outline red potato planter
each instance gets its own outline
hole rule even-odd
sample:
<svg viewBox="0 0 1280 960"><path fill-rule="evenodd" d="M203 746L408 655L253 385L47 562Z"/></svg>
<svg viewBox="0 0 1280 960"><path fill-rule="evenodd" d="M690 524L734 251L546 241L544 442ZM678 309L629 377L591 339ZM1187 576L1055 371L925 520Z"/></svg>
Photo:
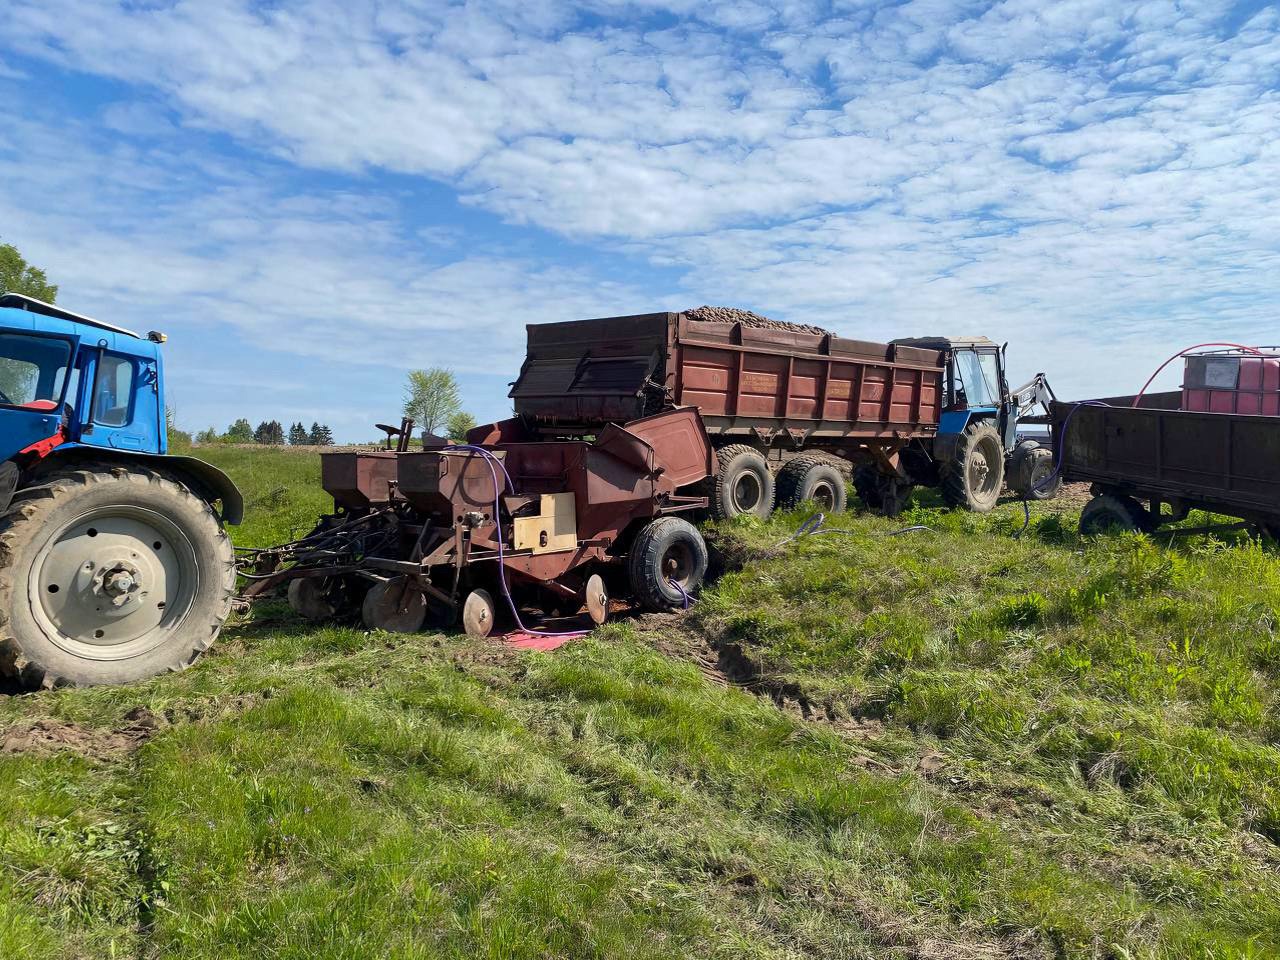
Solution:
<svg viewBox="0 0 1280 960"><path fill-rule="evenodd" d="M607 619L611 591L631 598L647 610L680 609L700 585L707 569L707 550L701 534L682 515L707 507L707 498L680 493L713 473L715 457L697 410L683 407L602 429L594 439L540 440L529 437L515 419L472 430L470 444L423 451L340 452L322 455L322 482L336 506L303 541L258 553L249 597L288 581L290 605L303 616L318 620L358 613L368 627L403 632L461 621L469 635L486 637L523 605L586 611L597 624Z"/></svg>

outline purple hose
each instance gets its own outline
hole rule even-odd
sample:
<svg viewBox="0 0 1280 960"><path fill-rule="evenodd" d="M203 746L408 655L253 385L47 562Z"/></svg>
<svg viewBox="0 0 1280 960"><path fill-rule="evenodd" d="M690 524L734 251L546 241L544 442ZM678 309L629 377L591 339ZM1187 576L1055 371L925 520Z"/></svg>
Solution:
<svg viewBox="0 0 1280 960"><path fill-rule="evenodd" d="M676 580L672 578L668 578L668 583L675 587L681 596L683 609L687 611L689 609L691 598L680 583Z"/></svg>
<svg viewBox="0 0 1280 960"><path fill-rule="evenodd" d="M1049 484L1061 474L1067 429L1076 412L1082 407L1088 406L1101 407L1110 407L1107 403L1097 400L1087 400L1075 404L1064 420L1058 439L1054 471L1033 485L1027 496L1023 498L1022 503L1024 510L1024 525L1013 537L1019 539L1028 529L1030 522L1029 500L1030 494Z"/></svg>
<svg viewBox="0 0 1280 960"><path fill-rule="evenodd" d="M504 560L504 542L501 528L500 509L500 499L502 491L509 488L515 493L514 485L503 463L489 450L483 447L466 444L457 444L447 449L454 450L468 450L480 455L489 467L495 490L494 511L495 530L498 547L499 577L500 586L513 616L516 625L521 631L532 635L548 637L568 637L583 636L591 631L585 630L558 632L537 630L526 627L521 620L515 603L508 586ZM505 486L499 487L495 463L502 472Z"/></svg>

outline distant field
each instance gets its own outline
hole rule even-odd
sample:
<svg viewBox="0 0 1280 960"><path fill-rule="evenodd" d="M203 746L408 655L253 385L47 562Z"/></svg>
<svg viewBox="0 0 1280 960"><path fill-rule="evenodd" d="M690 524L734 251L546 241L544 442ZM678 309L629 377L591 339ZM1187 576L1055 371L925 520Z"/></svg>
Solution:
<svg viewBox="0 0 1280 960"><path fill-rule="evenodd" d="M246 517L243 525L231 529L232 538L237 546L261 547L289 541L310 532L320 514L332 511L332 501L320 487L320 460L317 450L312 448L229 446L202 446L192 450L193 454L219 467L232 477L244 496Z"/></svg>
<svg viewBox="0 0 1280 960"><path fill-rule="evenodd" d="M1280 955L1280 636L1280 556L1255 544L1197 540L1170 548L1134 536L1082 543L1070 515L1039 509L1025 538L1016 505L982 518L921 505L899 520L849 514L836 534L779 545L803 515L711 530L731 569L686 617L647 617L612 626L547 656L449 636L304 627L276 602L227 631L213 653L189 671L125 689L66 690L6 698L0 706L0 957L368 958L373 957L926 957L1268 957ZM201 448L243 486L250 515L236 542L256 546L302 534L328 502L318 487L318 457L306 451Z"/></svg>

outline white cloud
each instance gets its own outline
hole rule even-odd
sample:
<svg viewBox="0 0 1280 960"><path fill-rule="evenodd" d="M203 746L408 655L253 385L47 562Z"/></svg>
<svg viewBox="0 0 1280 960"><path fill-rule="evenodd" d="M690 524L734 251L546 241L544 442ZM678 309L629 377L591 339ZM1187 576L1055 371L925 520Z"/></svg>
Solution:
<svg viewBox="0 0 1280 960"><path fill-rule="evenodd" d="M102 124L109 129L129 136L146 137L166 136L173 132L173 123L163 110L152 104L133 101L119 101L107 105L102 112Z"/></svg>
<svg viewBox="0 0 1280 960"><path fill-rule="evenodd" d="M223 424L234 410L257 419L298 415L328 421L347 439L368 439L370 423L396 416L405 369L446 364L477 388L469 390L475 414L494 418L505 415L504 384L518 368L523 348L523 323L563 319L565 309L575 315L623 313L644 296L632 287L534 255L458 249L458 230L408 229L397 201L340 190L295 191L272 165L252 164L229 171L207 167L192 179L199 153L111 149L112 138L66 118L40 123L0 111L0 123L8 132L0 148L0 237L14 241L61 286L61 303L136 329L160 329L169 333L170 395L185 425Z"/></svg>
<svg viewBox="0 0 1280 960"><path fill-rule="evenodd" d="M1262 334L1276 313L1280 218L1280 13L1271 5L1238 22L1230 2L912 0L899 4L594 2L590 22L569 5L551 2L366 7L324 0L262 8L242 0L182 0L160 7L78 0L13 0L7 40L26 55L131 83L190 127L231 135L248 148L285 161L266 188L205 155L141 153L127 140L95 143L91 192L76 164L42 172L41 187L67 197L59 229L76 223L73 198L115 210L106 226L80 231L65 259L86 285L120 245L138 261L163 265L154 295L174 304L197 297L210 312L250 331L297 315L326 337L372 325L335 300L372 304L394 331L447 328L465 343L498 333L537 317L645 308L668 288L602 284L598 271L557 269L553 257L480 253L444 225L407 226L397 200L361 198L357 179L340 195L289 188L288 164L353 175L376 168L441 180L473 207L682 272L689 299L723 300L872 336L926 328L982 330L1035 343L1107 343L1107 358L1147 356L1153 336L1180 341L1202 326ZM155 230L120 213L141 181L173 191L150 213ZM1101 368L1060 349L1055 359L1074 386L1089 390ZM236 291L229 304L208 285L210 270ZM50 234L51 217L27 216L28 228ZM129 115L108 112L107 122L128 133ZM360 357L383 350L372 338L352 349ZM50 132L32 129L25 136L48 147Z"/></svg>

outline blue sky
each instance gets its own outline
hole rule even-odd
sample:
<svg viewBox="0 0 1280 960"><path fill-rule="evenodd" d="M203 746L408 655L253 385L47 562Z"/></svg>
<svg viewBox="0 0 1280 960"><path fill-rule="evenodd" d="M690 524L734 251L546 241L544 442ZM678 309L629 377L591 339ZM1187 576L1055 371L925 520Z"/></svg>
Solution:
<svg viewBox="0 0 1280 960"><path fill-rule="evenodd" d="M1207 339L1280 342L1280 11L1269 3L913 0L907 3L677 0L466 3L208 0L5 0L0 65L0 235L49 271L66 306L136 327L167 330L170 395L184 426L226 425L232 418L329 421L342 441L371 437L370 423L396 416L406 369L446 364L459 374L469 408L481 419L503 417L529 322L726 303L864 338L976 332L1007 341L1014 375L1046 370L1061 396L1079 397L1133 390L1174 349Z"/></svg>

